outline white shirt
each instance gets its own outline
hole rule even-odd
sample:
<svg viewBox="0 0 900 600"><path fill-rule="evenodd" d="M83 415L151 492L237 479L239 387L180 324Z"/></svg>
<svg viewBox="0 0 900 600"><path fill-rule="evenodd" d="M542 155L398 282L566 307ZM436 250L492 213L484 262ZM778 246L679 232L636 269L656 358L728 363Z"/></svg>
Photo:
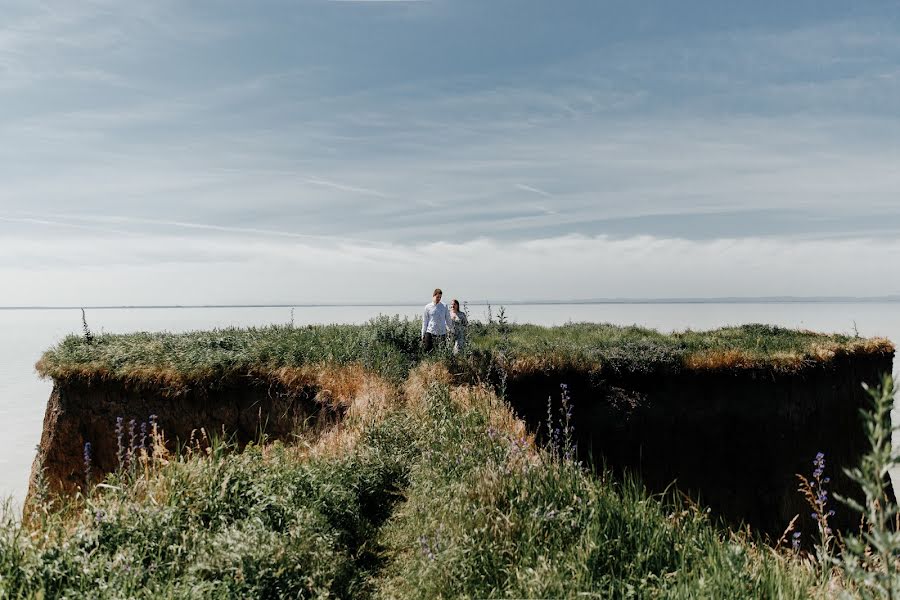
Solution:
<svg viewBox="0 0 900 600"><path fill-rule="evenodd" d="M446 335L451 326L448 307L442 303L436 303L432 302L425 306L421 336L423 338L426 332L435 335Z"/></svg>

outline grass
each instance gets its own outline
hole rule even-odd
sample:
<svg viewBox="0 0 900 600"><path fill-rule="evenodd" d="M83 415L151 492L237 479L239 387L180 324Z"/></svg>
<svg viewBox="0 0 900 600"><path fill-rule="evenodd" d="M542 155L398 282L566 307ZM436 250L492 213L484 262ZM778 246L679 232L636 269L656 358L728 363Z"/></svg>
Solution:
<svg viewBox="0 0 900 600"><path fill-rule="evenodd" d="M69 336L44 354L36 366L40 374L58 381L77 380L95 381L114 380L152 387L162 393L175 394L198 384L211 390L245 382L249 378L283 381L302 380L303 369L316 369L323 365L362 365L395 382L401 382L415 365L423 361L417 321L381 316L364 325L280 326L184 333L141 333L118 335ZM481 378L499 363L511 374L552 369L609 370L628 373L647 373L662 371L768 368L787 371L827 362L843 355L890 353L894 348L890 341L880 338L867 339L844 335L831 335L760 325L721 328L712 331L665 334L650 329L599 324L571 324L559 327L473 323L469 332L469 351L462 357L437 356L461 370Z"/></svg>
<svg viewBox="0 0 900 600"><path fill-rule="evenodd" d="M664 498L649 497L634 480L616 484L608 476L592 477L578 463L561 458L565 453L539 449L519 430L492 426L490 418L491 396L462 403L440 388L433 388L427 402L430 426L422 428L423 459L412 469L407 497L381 531L390 560L381 575L379 591L383 598L448 598L683 597L807 597L815 591L816 581L808 565L758 545L750 536L724 533L714 527L701 509Z"/></svg>
<svg viewBox="0 0 900 600"><path fill-rule="evenodd" d="M138 333L123 335L96 335L90 340L84 336L70 335L43 356L35 367L41 375L60 381L77 379L91 381L115 380L138 385L148 385L174 394L194 385L202 385L212 390L246 382L248 378L290 380L305 368L314 368L323 364L338 365L362 364L395 381L401 380L420 357L418 330L409 322L398 318L380 317L363 326L345 325L329 325L301 327L277 326L241 329L233 328L177 334L165 333Z"/></svg>
<svg viewBox="0 0 900 600"><path fill-rule="evenodd" d="M866 562L852 563L856 571L824 564L811 555L765 545L749 531L728 531L710 520L706 511L672 493L652 497L635 481L585 469L573 456L564 436L542 448L492 388L460 383L451 373L464 365L478 373L500 366L509 374L561 368L640 373L687 370L762 368L789 370L825 363L843 355L893 352L888 340L810 333L757 325L667 335L644 328L586 324L550 328L502 323L472 324L469 351L462 357L420 354L417 322L383 317L361 326L272 327L172 334L70 336L44 355L37 369L56 380L120 381L172 394L199 383L213 390L257 378L300 384L314 377L334 379L326 388L344 389L345 417L324 431L308 432L291 445L261 441L239 452L226 441L196 442L179 455L166 454L163 444L126 472L114 473L84 496L51 499L38 493L23 523L6 512L0 534L0 597L195 598L504 598L508 597L763 598L831 597L865 590Z"/></svg>
<svg viewBox="0 0 900 600"><path fill-rule="evenodd" d="M835 580L823 581L809 559L761 545L749 534L719 530L699 507L668 497L650 497L633 481L618 483L565 458L565 448L539 448L505 403L486 387L449 386L450 374L438 363L413 368L393 403L361 402L344 422L319 437L290 446L260 443L238 453L226 443L196 444L178 457L156 452L131 472L115 474L86 498L71 499L54 509L36 508L24 525L7 520L0 534L0 596L9 598L70 597L436 598L577 597L707 598L801 598L830 595Z"/></svg>
<svg viewBox="0 0 900 600"><path fill-rule="evenodd" d="M472 348L495 352L507 347L515 370L537 370L573 366L585 368L608 368L623 372L639 372L718 369L725 368L774 368L780 370L791 370L832 359L843 354L893 352L892 342L882 338L867 339L847 335L818 333L757 324L721 328L708 331L688 331L666 334L650 329L634 326L625 327L607 324L577 323L551 328L531 325L497 326L493 327L477 326L473 337Z"/></svg>

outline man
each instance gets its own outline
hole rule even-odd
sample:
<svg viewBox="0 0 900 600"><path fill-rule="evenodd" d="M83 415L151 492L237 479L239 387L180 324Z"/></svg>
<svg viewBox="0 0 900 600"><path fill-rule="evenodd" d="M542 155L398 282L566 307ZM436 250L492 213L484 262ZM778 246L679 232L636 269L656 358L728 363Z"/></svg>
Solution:
<svg viewBox="0 0 900 600"><path fill-rule="evenodd" d="M442 293L442 289L438 288L433 291L433 301L425 306L422 328L422 340L425 352L429 352L433 349L435 337L445 339L451 327L448 309L445 305L441 303Z"/></svg>

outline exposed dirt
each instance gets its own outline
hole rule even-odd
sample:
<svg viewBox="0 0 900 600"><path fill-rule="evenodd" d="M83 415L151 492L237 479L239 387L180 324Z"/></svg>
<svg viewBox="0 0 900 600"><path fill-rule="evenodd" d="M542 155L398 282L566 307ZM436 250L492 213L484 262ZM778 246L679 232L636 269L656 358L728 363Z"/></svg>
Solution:
<svg viewBox="0 0 900 600"><path fill-rule="evenodd" d="M635 374L565 369L512 373L505 381L507 398L533 434L545 435L549 400L557 426L560 413L560 384L566 383L573 403L572 420L580 459L638 473L651 491L663 491L674 483L734 526L745 523L776 538L795 515L800 514L799 529L812 532L815 528L799 491L796 474L810 475L816 452L824 452L830 492L858 495L841 470L856 465L867 444L858 411L869 404L861 383L875 384L892 367L893 352L844 355L788 373L772 368L711 369ZM287 371L267 380L253 378L212 391L200 388L189 389L174 398L156 393L148 386L137 386L108 380L101 383L75 380L56 382L46 410L39 456L34 465L29 496L33 493L37 466L42 459L51 492L70 494L85 486L84 443L92 444L92 474L95 481L118 466L116 419L124 418L124 444L129 445L128 422L134 418L138 437L141 424L154 415L172 445L187 442L194 431L203 428L212 435L223 431L241 446L265 433L268 438L290 440L296 432L327 432L324 451L338 451L353 442L353 434L331 426L345 418L354 422L372 418L398 391L358 366L321 369L294 377ZM407 402L434 382L452 383L447 369L424 366L414 370L404 387ZM832 524L842 529L858 522L832 502L838 512Z"/></svg>
<svg viewBox="0 0 900 600"><path fill-rule="evenodd" d="M316 398L323 390L313 386L286 388L280 385L250 380L243 387L220 390L212 395L201 389L190 390L176 399L161 397L146 389L135 389L110 381L97 385L75 382L55 383L46 411L38 456L32 469L29 497L33 491L37 466L42 459L51 494L70 494L85 486L84 444L91 443L91 474L95 481L118 467L117 417L123 417L123 444L130 447L129 421L135 420L135 434L140 439L140 427L155 414L159 425L173 447L186 443L203 428L208 436L225 435L241 446L265 433L269 439L287 439L302 427L321 426L340 417L343 408L329 398Z"/></svg>
<svg viewBox="0 0 900 600"><path fill-rule="evenodd" d="M843 468L855 466L868 446L858 410L870 405L861 383L877 384L892 367L893 353L837 357L829 363L817 363L795 373L779 373L771 369L710 370L639 376L563 371L509 377L507 398L532 429L546 436L548 397L555 420L560 416L561 383L567 384L573 404L573 421L580 459L638 473L648 488L659 493L675 482L678 488L693 495L732 525L744 523L777 539L793 517L799 513L801 530L815 531L809 510L798 491L797 473L810 477L816 452L824 452L830 491L857 496L858 492L843 473ZM832 524L843 528L859 524L832 499L830 504L837 512Z"/></svg>

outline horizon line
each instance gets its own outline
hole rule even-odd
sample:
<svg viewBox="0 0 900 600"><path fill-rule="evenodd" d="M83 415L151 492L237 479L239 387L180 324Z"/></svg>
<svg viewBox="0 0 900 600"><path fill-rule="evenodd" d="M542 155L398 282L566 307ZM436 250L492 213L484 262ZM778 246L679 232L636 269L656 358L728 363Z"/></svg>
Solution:
<svg viewBox="0 0 900 600"><path fill-rule="evenodd" d="M900 302L900 294L878 296L766 296L754 297L736 296L714 297L678 297L646 298L638 297L574 299L555 299L495 300L482 299L463 302L471 306L573 305L600 304L735 304L784 303L855 303ZM409 307L423 305L422 301L414 302L385 301L387 302L309 302L291 303L279 302L273 303L177 304L133 304L111 305L36 305L0 306L0 310L80 310L153 309L239 308L309 308L332 307Z"/></svg>

